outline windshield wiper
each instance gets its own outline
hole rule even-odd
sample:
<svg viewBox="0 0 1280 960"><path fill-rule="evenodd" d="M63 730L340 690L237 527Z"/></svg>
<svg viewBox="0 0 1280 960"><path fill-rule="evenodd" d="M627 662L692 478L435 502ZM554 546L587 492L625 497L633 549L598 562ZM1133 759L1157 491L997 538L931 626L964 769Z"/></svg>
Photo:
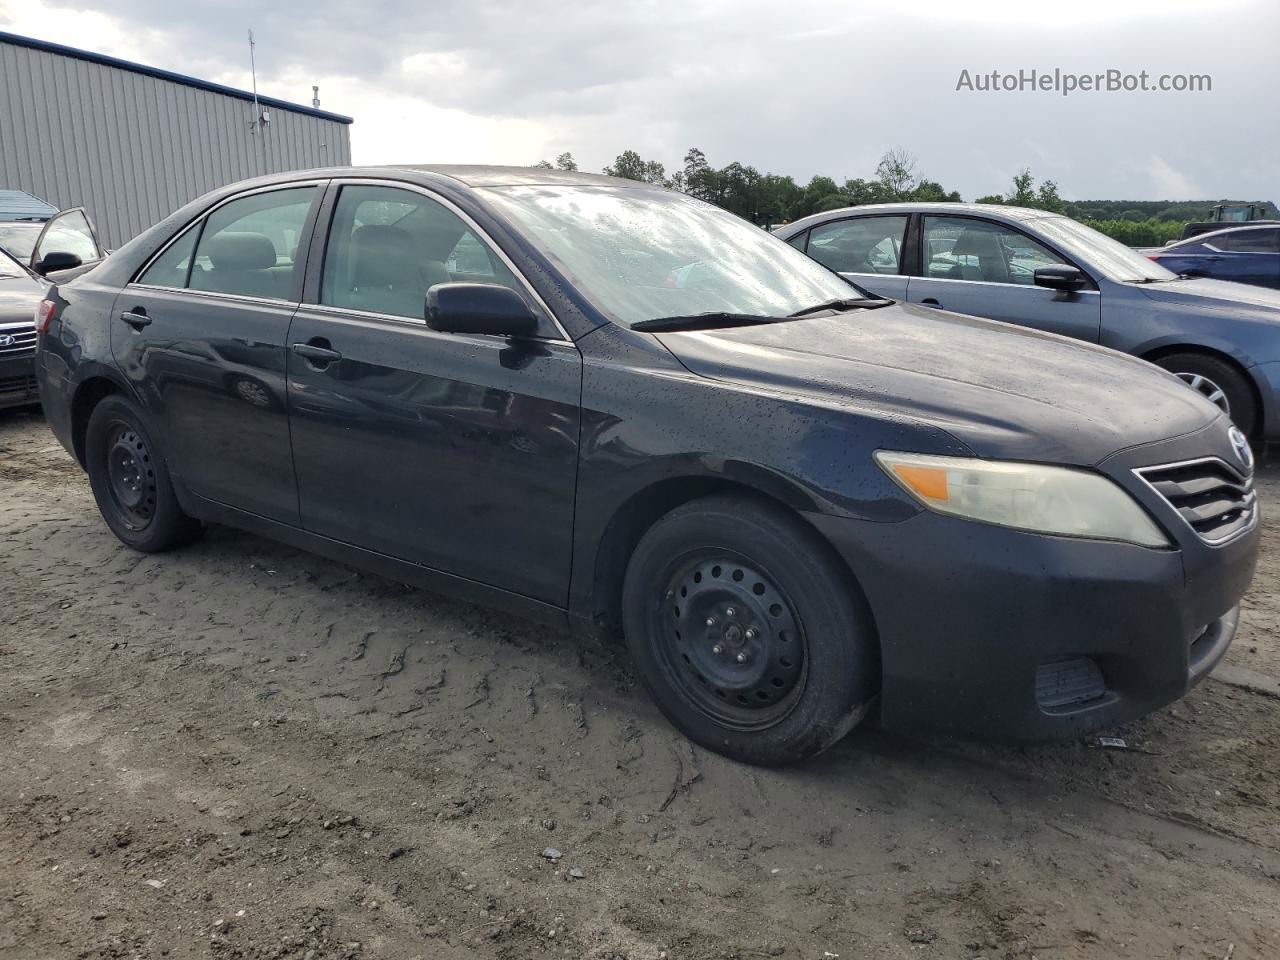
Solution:
<svg viewBox="0 0 1280 960"><path fill-rule="evenodd" d="M755 325L779 322L787 318L726 312L711 312L693 315L663 317L643 320L632 323L630 329L645 332L661 332L684 331Z"/></svg>
<svg viewBox="0 0 1280 960"><path fill-rule="evenodd" d="M856 309L873 309L890 305L895 301L890 299L880 298L847 298L829 301L805 308L788 315L793 318L800 317L827 311L844 311Z"/></svg>

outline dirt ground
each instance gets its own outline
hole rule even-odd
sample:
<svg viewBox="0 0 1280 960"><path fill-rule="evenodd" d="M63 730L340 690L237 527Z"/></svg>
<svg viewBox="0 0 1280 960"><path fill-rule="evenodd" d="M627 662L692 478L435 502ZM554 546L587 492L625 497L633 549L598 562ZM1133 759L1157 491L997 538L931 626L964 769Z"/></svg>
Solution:
<svg viewBox="0 0 1280 960"><path fill-rule="evenodd" d="M687 745L645 699L622 653L390 582L221 527L190 550L154 558L124 550L102 525L83 477L35 414L0 414L0 958L286 958L694 960L705 958L1275 958L1280 949L1280 524L1267 518L1263 558L1227 668L1178 705L1119 731L1131 749L1105 749L1080 742L1030 748L908 743L860 731L818 762L778 773L742 767ZM1261 474L1264 511L1280 505L1280 468Z"/></svg>

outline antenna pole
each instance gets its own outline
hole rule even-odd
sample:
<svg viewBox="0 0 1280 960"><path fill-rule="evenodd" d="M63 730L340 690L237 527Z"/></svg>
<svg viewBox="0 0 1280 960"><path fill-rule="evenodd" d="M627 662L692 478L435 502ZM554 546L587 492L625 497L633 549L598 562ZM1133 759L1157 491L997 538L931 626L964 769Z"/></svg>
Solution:
<svg viewBox="0 0 1280 960"><path fill-rule="evenodd" d="M261 113L259 105L256 84L255 43L252 28L248 32L249 53L250 52L254 110L254 115L251 125L251 134L257 134L260 125Z"/></svg>

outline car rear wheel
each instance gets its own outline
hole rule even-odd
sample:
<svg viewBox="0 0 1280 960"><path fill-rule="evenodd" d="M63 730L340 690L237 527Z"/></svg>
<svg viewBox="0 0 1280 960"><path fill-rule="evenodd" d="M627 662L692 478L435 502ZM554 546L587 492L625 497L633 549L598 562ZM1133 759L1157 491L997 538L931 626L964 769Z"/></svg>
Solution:
<svg viewBox="0 0 1280 960"><path fill-rule="evenodd" d="M121 396L107 396L94 408L87 426L85 455L90 484L101 513L109 528L126 545L143 552L162 552L185 544L198 537L201 531L200 523L183 512L177 501L163 457L132 404Z"/></svg>
<svg viewBox="0 0 1280 960"><path fill-rule="evenodd" d="M642 680L664 714L691 740L734 759L763 766L803 761L833 745L860 721L872 702L878 679L876 638L864 601L828 546L811 529L781 508L740 496L712 496L681 506L658 521L644 536L632 555L623 586L623 622L627 641Z"/></svg>
<svg viewBox="0 0 1280 960"><path fill-rule="evenodd" d="M1165 355L1154 361L1157 365L1174 374L1225 412L1246 436L1253 438L1259 421L1257 402L1250 386L1243 375L1228 363L1212 356L1193 352Z"/></svg>

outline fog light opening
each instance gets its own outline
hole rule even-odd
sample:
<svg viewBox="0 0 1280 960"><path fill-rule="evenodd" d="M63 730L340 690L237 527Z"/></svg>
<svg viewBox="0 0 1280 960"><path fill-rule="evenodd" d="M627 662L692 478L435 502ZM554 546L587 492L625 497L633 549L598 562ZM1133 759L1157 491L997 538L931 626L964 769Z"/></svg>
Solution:
<svg viewBox="0 0 1280 960"><path fill-rule="evenodd" d="M1106 684L1098 664L1090 658L1081 656L1044 663L1037 668L1036 679L1036 699L1039 706L1046 710L1054 710L1086 704L1103 697L1106 692Z"/></svg>

